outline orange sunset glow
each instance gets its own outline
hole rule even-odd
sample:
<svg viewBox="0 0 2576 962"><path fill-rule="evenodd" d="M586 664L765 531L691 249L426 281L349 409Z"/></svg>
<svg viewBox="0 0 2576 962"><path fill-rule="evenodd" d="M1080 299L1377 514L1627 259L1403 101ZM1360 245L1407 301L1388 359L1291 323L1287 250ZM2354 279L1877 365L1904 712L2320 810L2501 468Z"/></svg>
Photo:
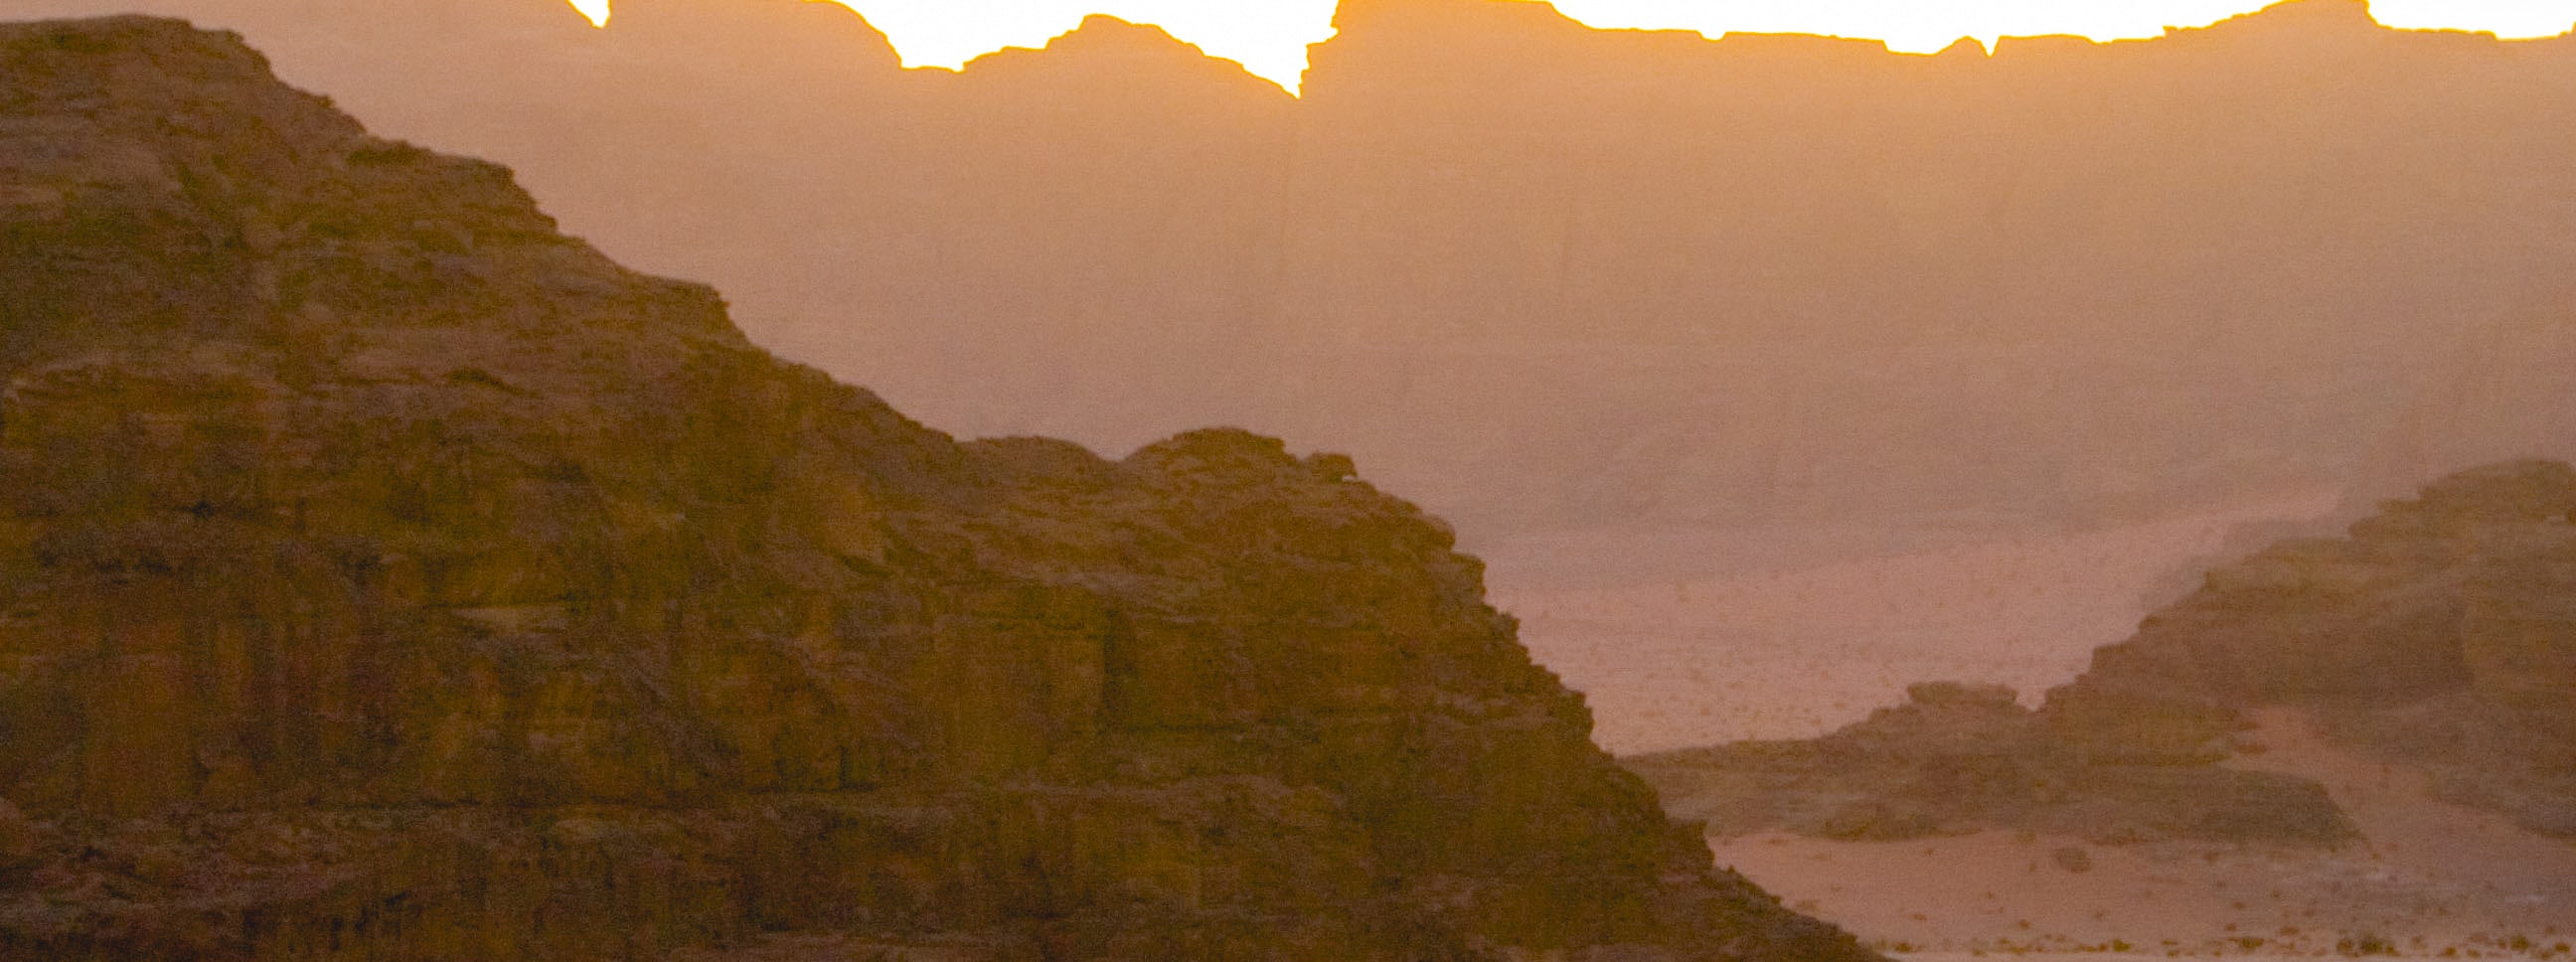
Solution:
<svg viewBox="0 0 2576 962"><path fill-rule="evenodd" d="M1600 28L1694 30L1713 37L1730 32L1808 33L1883 40L1894 50L1929 54L1967 36L1989 44L2001 36L2079 35L2101 40L2153 37L2169 26L2200 26L2262 8L2265 0L2140 0L2136 2L2042 2L2038 0L1848 0L1826 4L1796 0L1562 0L1554 5L1579 21ZM1306 46L1329 38L1336 0L840 0L887 33L909 66L952 68L1005 47L1038 47L1096 12L1160 26L1181 39L1295 90L1306 64ZM2491 32L2506 39L2556 36L2576 24L2576 0L2376 0L2371 9L2380 22L2393 27ZM605 23L611 14L611 0L568 0L595 23Z"/></svg>
<svg viewBox="0 0 2576 962"><path fill-rule="evenodd" d="M0 0L0 962L2283 962L2370 959L2576 960L2576 0Z"/></svg>

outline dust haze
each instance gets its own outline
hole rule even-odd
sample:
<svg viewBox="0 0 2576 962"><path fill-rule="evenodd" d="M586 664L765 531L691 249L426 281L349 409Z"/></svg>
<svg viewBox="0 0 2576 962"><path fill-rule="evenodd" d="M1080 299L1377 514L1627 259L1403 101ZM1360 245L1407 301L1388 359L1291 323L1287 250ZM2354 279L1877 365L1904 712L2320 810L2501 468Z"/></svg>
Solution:
<svg viewBox="0 0 2576 962"><path fill-rule="evenodd" d="M962 439L1054 435L1114 457L1191 428L1228 424L1352 458L1369 482L1447 519L1537 660L1587 697L1600 745L1621 754L1820 736L1902 703L1916 681L2007 683L2031 707L2146 617L2202 589L2202 574L2289 536L2332 536L2433 479L2487 462L2576 455L2576 41L2383 28L2357 0L2303 0L2150 41L2014 38L1919 56L1834 38L1590 30L1539 2L1345 0L1297 95L1147 27L1098 16L1040 50L1008 49L954 71L904 69L884 36L844 7L796 0L620 0L605 30L553 0L15 0L10 19L146 12L240 32L290 83L325 94L378 134L505 163L564 229L634 269L712 284L750 338ZM2446 862L2362 919L2281 921L2372 870L2361 856L2298 854L2302 882L2248 882L2274 865L2194 838L2103 856L2102 892L2056 892L2044 847L1989 825L1916 866L1913 846L1858 850L1791 834L1720 839L1722 859L1886 948L2166 948L2094 913L2178 864L2197 874L2158 893L2288 885L2295 896L2216 910L2241 931L2168 926L2194 952L2261 935L2276 949L2332 951L2349 934L2525 897ZM2561 838L2530 890L2561 901L2417 929L2431 950L2576 927ZM2030 906L1987 919L1906 881L1969 864ZM2371 777L2376 763L2324 749L2268 762L2336 787ZM2395 791L2353 803L2364 835L2446 803ZM2467 814L2442 831L2507 841L2539 835ZM2301 720L2263 715L2275 743L2306 745Z"/></svg>

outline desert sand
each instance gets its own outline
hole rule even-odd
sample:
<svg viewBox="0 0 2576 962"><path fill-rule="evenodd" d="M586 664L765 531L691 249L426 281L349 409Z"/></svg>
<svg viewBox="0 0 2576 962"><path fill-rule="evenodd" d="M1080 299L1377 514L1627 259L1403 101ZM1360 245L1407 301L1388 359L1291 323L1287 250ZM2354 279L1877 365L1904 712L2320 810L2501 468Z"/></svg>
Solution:
<svg viewBox="0 0 2576 962"><path fill-rule="evenodd" d="M1993 540L1921 529L1898 533L1894 552L1862 535L1781 540L1677 530L1627 542L1648 550L1608 551L1557 536L1484 546L1498 603L1524 620L1523 637L1538 659L1588 695L1601 744L1623 754L1747 739L1814 737L1902 700L1906 683L1936 678L2011 684L2029 701L2082 671L2092 648L2127 635L2146 611L2245 539L2243 525L2317 524L2337 508L2326 492L2289 492L2227 508L2088 530ZM2320 780L2370 840L2332 853L2180 842L2114 846L2078 839L1995 833L1908 843L1840 843L1778 835L1712 840L1716 855L1801 910L1848 927L1893 955L1944 962L2002 953L2022 958L2311 957L2382 947L2413 957L2576 958L2561 945L2576 941L2576 847L2518 830L2497 816L2435 801L2421 777L2321 745L2302 718L2277 712L2262 717L2265 751L2235 764Z"/></svg>
<svg viewBox="0 0 2576 962"><path fill-rule="evenodd" d="M2335 510L2336 496L2323 491L2293 491L2224 508L2084 530L1997 538L1929 528L1836 535L1827 528L1769 535L1756 531L1664 531L1652 537L1534 536L1472 547L1492 562L1489 582L1497 605L1523 619L1522 639L1536 658L1590 700L1600 744L1619 755L1747 740L1815 737L1902 701L1907 684L1933 679L2007 684L2029 700L2081 672L2093 648L2127 636L2164 591L2189 586L2188 572L2212 563L2241 525L2317 518Z"/></svg>
<svg viewBox="0 0 2576 962"><path fill-rule="evenodd" d="M1797 907L1853 929L1883 949L1925 951L1924 959L1958 958L1960 953L2084 953L2088 959L2129 952L2157 957L2314 957L2380 945L2406 956L2452 958L2568 958L2576 938L2576 846L2520 831L2497 816L2436 801L2419 778L2325 746L2296 713L2272 712L2258 736L2269 749L2243 765L2319 779L2360 824L2370 841L2328 853L2175 842L2112 847L2076 839L2000 833L1905 843L1840 843L1773 835L1712 841L1718 856Z"/></svg>

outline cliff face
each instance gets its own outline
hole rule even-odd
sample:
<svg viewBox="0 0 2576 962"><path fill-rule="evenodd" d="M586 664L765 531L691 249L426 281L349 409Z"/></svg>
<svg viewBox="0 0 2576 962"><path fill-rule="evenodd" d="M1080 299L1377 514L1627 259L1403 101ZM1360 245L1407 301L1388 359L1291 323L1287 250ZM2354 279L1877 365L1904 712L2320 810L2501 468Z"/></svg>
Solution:
<svg viewBox="0 0 2576 962"><path fill-rule="evenodd" d="M0 707L0 954L77 958L637 959L731 957L1501 959L1561 948L1588 959L1866 959L1846 936L1784 911L1663 820L1650 792L1590 745L1584 705L1528 660L1442 524L1352 478L1350 463L1230 430L1185 434L1114 462L1047 440L956 443L855 390L751 348L709 289L632 274L555 230L502 168L368 137L354 121L279 83L239 40L153 19L0 26Z"/></svg>
<svg viewBox="0 0 2576 962"><path fill-rule="evenodd" d="M2151 41L2006 40L1993 55L1907 56L1847 40L1590 30L1543 4L1489 0L1352 0L1314 57L1301 100L1167 38L1100 20L1043 50L999 54L958 73L898 70L882 36L837 5L786 0L631 0L598 32L553 0L359 6L298 0L21 0L31 11L157 11L248 31L297 80L334 93L388 130L500 158L521 171L569 225L632 264L719 282L756 341L879 390L935 425L970 434L1044 431L1119 450L1212 419L1351 450L1385 479L1481 529L1607 521L1814 522L1958 512L2075 517L2295 486L2408 482L2471 459L2576 454L2475 385L2498 325L2548 307L2576 254L2575 44L2381 29L2355 0L2309 0ZM2478 450L2393 454L2391 438L2479 436ZM2562 397L2570 385L2545 365L2514 396ZM2551 325L2534 350L2564 351L2564 325Z"/></svg>
<svg viewBox="0 0 2576 962"><path fill-rule="evenodd" d="M2033 828L2106 838L2175 837L2331 842L2350 837L2353 827L2313 783L2215 767L2248 747L2240 738L2252 709L2281 706L2309 711L2330 740L2380 760L2428 769L2449 800L2494 809L2539 833L2576 836L2576 571L2576 468L2533 460L2488 466L2448 477L2352 526L2349 538L2287 541L2209 574L2202 590L2146 620L2132 639L2097 650L2092 668L2031 712L2011 702L2010 694L1918 685L1914 702L1814 742L1736 745L1632 759L1684 817L1707 817L1719 831L1746 832L1779 826L1819 836L1900 837L1983 827Z"/></svg>

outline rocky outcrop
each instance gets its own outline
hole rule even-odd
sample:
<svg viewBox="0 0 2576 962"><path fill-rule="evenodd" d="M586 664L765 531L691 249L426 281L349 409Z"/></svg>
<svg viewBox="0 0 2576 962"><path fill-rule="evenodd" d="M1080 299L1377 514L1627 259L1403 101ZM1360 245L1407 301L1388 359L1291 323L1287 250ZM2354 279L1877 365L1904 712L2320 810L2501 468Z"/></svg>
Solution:
<svg viewBox="0 0 2576 962"><path fill-rule="evenodd" d="M1677 812L1733 834L1778 826L1818 836L1897 837L1994 826L2070 832L2103 838L2180 837L2334 842L2352 829L2314 784L2215 766L2257 745L2241 737L2254 708L2301 708L2319 720L2330 740L2381 760L2430 770L2451 800L2497 809L2533 831L2576 837L2576 506L2576 470L2560 462L2524 461L2482 467L2447 477L2353 525L2345 539L2292 539L2210 573L2200 591L2147 619L2132 639L2097 650L2091 670L2028 712L2006 692L1917 685L1911 703L1814 742L1727 746L1631 759Z"/></svg>
<svg viewBox="0 0 2576 962"><path fill-rule="evenodd" d="M1224 958L1229 959L1867 959L1847 936L1785 911L1664 820L1650 791L1589 744L1585 706L1527 658L1443 524L1351 477L1351 463L1232 430L1189 433L1112 462L1058 441L952 442L857 390L754 350L707 288L632 274L556 230L502 168L371 137L320 99L283 87L238 39L155 19L0 25L0 665L0 955L62 959Z"/></svg>
<svg viewBox="0 0 2576 962"><path fill-rule="evenodd" d="M1911 687L1909 703L1813 741L1755 742L1637 756L1626 763L1658 789L1674 817L1704 821L1711 835L1733 837L1773 830L1839 840L1890 841L1992 830L2024 831L2115 844L2177 839L2332 846L2358 837L2353 824L2316 784L2291 777L2221 768L2216 757L2157 760L2096 758L2055 737L2043 714L2019 706L2011 690L1928 682Z"/></svg>
<svg viewBox="0 0 2576 962"><path fill-rule="evenodd" d="M2576 836L2576 606L2576 470L2558 462L2524 461L2482 467L2445 478L2353 525L2345 538L2288 541L2210 575L2201 591L2147 620L2133 639L2100 650L2089 673L2050 697L2049 711L2058 734L2098 752L2158 755L2222 750L2244 710L2264 706L2300 707L2315 713L2332 739L2380 758L2432 768L2454 798L2500 809L2533 830Z"/></svg>

